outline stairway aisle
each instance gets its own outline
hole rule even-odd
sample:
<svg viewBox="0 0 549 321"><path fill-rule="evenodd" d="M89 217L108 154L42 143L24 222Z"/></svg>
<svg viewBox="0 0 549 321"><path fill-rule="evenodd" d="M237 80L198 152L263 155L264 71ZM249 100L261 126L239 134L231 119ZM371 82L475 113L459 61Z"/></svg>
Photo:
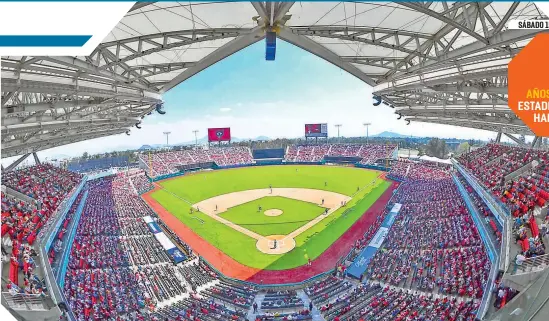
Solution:
<svg viewBox="0 0 549 321"><path fill-rule="evenodd" d="M265 296L265 293L259 292L258 292L255 297L254 300L258 307L258 313L254 313L253 310L253 303L249 310L247 315L247 319L250 321L255 321L256 316L259 314L260 314L261 308L260 310L261 304Z"/></svg>
<svg viewBox="0 0 549 321"><path fill-rule="evenodd" d="M297 296L303 300L305 308L307 309L309 308L309 304L311 301L307 294L302 290L297 290ZM311 319L314 321L325 321L325 320L316 306L313 305L313 309L311 312L313 318Z"/></svg>

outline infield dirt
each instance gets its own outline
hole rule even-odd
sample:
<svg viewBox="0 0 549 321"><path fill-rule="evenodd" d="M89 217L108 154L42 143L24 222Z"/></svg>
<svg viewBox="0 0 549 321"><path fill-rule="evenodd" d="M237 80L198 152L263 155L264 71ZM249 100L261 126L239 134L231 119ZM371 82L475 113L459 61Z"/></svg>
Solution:
<svg viewBox="0 0 549 321"><path fill-rule="evenodd" d="M229 193L213 197L202 201L192 205L193 208L230 227L237 231L257 240L257 249L262 252L268 254L283 254L292 250L296 246L295 238L300 234L318 223L327 217L349 201L351 197L338 193L322 190L299 188L267 188L265 189L258 189ZM284 197L301 201L317 204L327 209L326 213L317 217L294 231L288 235L280 236L263 236L251 231L218 215L224 212L230 208L262 198L274 196ZM274 238L278 240L276 246L273 242Z"/></svg>

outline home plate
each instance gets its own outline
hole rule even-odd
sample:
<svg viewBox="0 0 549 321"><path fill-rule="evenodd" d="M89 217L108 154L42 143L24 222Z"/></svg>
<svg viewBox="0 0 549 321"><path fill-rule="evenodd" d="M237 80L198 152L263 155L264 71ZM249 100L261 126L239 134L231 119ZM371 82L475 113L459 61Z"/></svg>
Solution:
<svg viewBox="0 0 549 321"><path fill-rule="evenodd" d="M262 238L256 242L256 246L258 250L264 253L269 254L283 254L288 252L295 248L296 244L294 239L284 235L271 235Z"/></svg>

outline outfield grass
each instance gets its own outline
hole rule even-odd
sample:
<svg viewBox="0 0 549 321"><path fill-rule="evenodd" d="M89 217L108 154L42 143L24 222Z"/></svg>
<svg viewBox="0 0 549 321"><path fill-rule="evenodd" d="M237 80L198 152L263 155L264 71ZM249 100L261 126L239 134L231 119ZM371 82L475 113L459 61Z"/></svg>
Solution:
<svg viewBox="0 0 549 321"><path fill-rule="evenodd" d="M220 216L249 230L264 236L275 235L287 235L299 228L323 213L326 209L315 204L288 198L276 196L269 196L245 203L231 208L220 214ZM267 216L263 212L270 209L279 209L283 211L283 214L276 216ZM258 211L258 206L262 206L262 212Z"/></svg>
<svg viewBox="0 0 549 321"><path fill-rule="evenodd" d="M249 167L215 171L206 171L160 182L161 186L180 197L194 203L216 196L245 190L267 188L271 185L275 188L287 187L298 188L308 188L331 191L350 196L356 192L357 187L365 186L377 177L379 173L374 171L350 167L326 166L265 166Z"/></svg>
<svg viewBox="0 0 549 321"><path fill-rule="evenodd" d="M165 181L159 183L164 189L153 192L152 197L200 236L242 264L256 268L270 270L281 270L293 268L306 264L309 258L314 259L321 254L350 227L359 219L362 215L384 192L390 186L390 182L380 179L368 188L363 189L355 195L358 186L363 187L371 184L380 173L374 171L356 168L327 166L291 166L273 166L249 167L227 170L204 172ZM190 205L215 196L238 191L268 187L271 183L272 187L287 187L320 189L336 192L353 197L345 207L341 208L322 221L298 236L295 249L283 255L270 255L259 252L256 248L256 240L249 237L201 213L189 214ZM234 219L242 219L238 214Z"/></svg>

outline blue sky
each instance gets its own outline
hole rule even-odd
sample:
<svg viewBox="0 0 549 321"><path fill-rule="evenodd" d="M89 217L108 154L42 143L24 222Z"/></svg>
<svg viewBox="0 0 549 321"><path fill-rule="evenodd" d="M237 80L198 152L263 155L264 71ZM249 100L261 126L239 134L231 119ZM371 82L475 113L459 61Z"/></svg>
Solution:
<svg viewBox="0 0 549 321"><path fill-rule="evenodd" d="M370 134L392 131L407 135L490 139L495 137L495 133L450 126L416 123L407 126L403 120L398 120L392 109L384 105L372 107L371 88L360 80L331 64L290 44L278 40L276 61L265 61L265 43L261 41L223 60L182 83L164 95L166 115L154 114L145 118L141 130L133 127L131 136L119 135L63 146L38 153L43 158L63 155L77 156L85 152L96 153L120 149L136 148L145 144L159 144L165 142L164 131L171 131L170 142L176 143L194 140L193 130L199 130L199 137L205 136L208 127L231 127L232 136L242 138L252 138L260 136L277 137L302 137L305 123L329 123L329 136L337 136L334 124L342 124L341 136L356 136L365 135L364 122L371 122Z"/></svg>
<svg viewBox="0 0 549 321"><path fill-rule="evenodd" d="M240 116L249 112L242 104L253 103L261 104L270 103L275 101L300 103L309 101L319 94L329 90L337 92L351 88L366 87L363 83L332 65L289 44L279 40L278 44L276 61L266 61L264 57L265 53L265 46L262 41L255 44L205 70L196 76L189 79L164 95L166 106L170 114L179 117L198 117L215 113L220 105L230 107L234 116ZM268 113L268 110L255 110L260 113ZM181 104L186 101L192 104Z"/></svg>

